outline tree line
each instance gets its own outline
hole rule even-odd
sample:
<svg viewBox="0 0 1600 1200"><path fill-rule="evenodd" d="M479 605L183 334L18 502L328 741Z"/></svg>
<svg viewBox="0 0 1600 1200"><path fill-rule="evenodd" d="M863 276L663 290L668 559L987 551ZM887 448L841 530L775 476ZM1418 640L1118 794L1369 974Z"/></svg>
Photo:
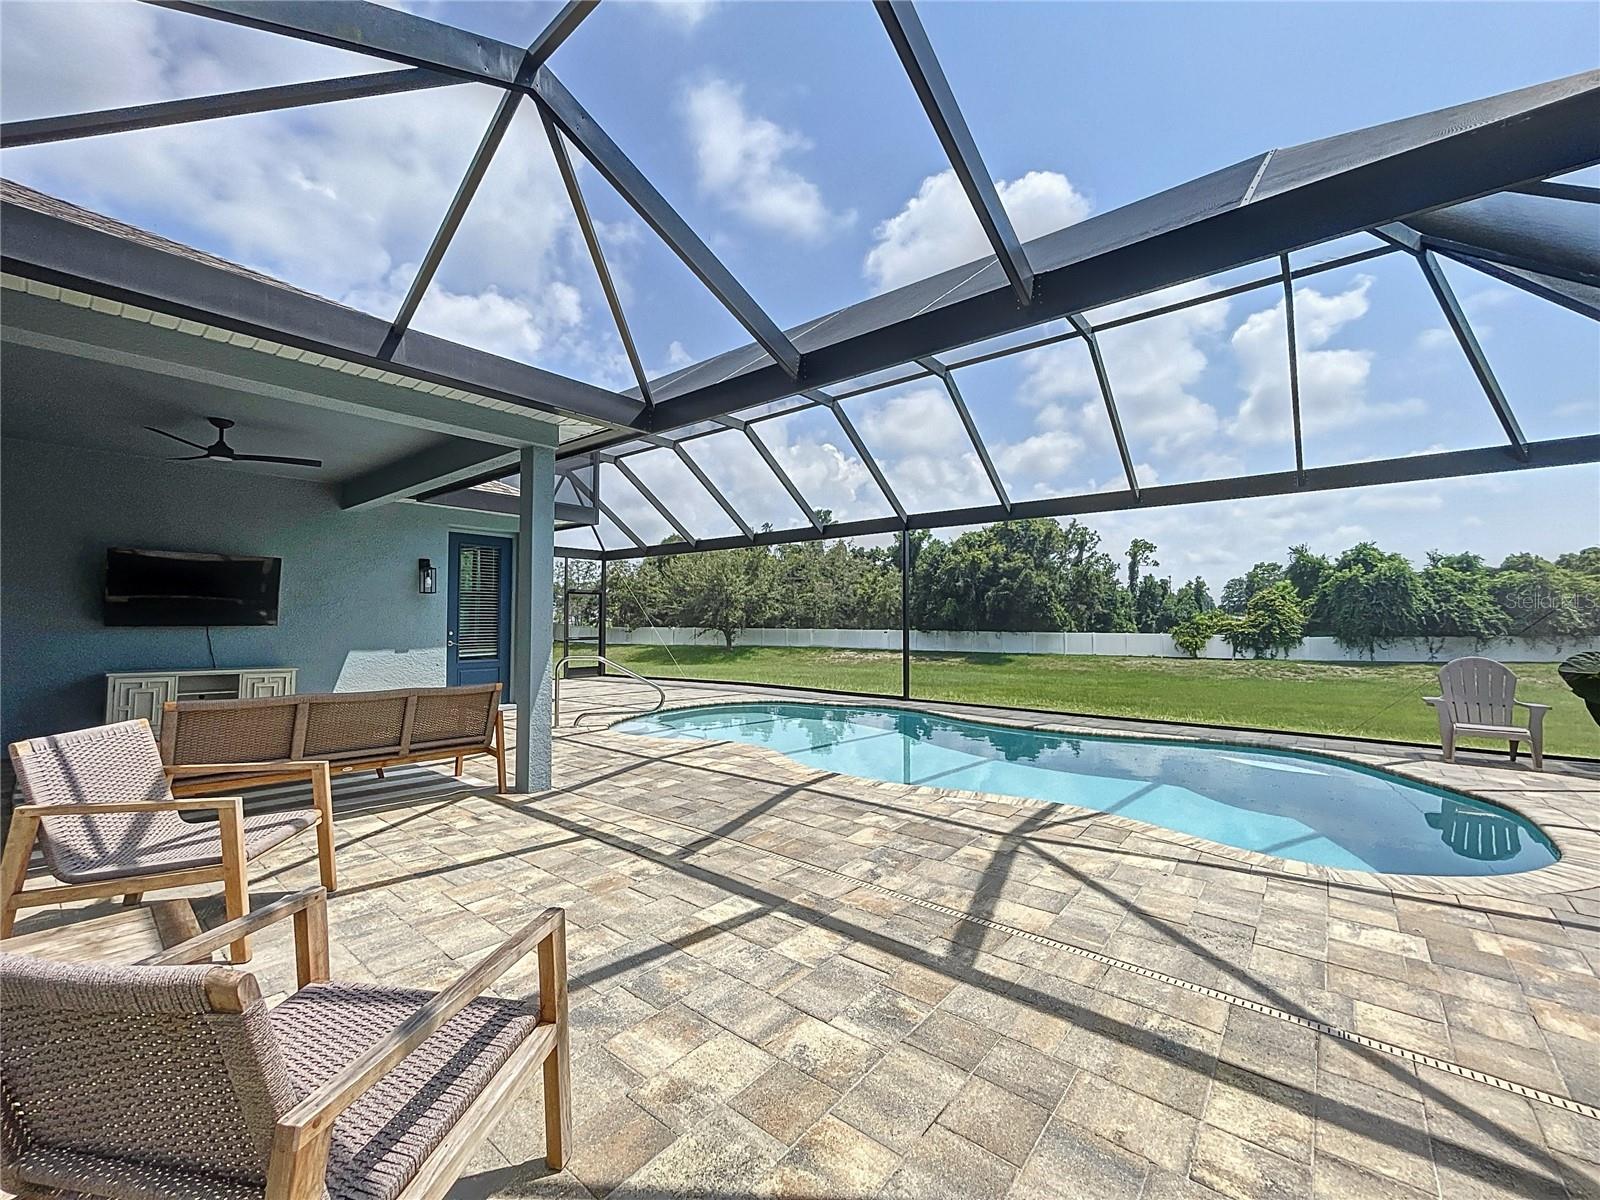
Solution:
<svg viewBox="0 0 1600 1200"><path fill-rule="evenodd" d="M1178 582L1156 573L1158 546L1136 537L1119 557L1109 552L1098 533L1077 521L1030 519L985 526L945 540L925 531L911 531L912 584L908 607L911 626L917 630L1168 633L1187 652L1196 655L1213 635L1225 638L1237 654L1272 656L1287 652L1308 636L1329 636L1365 654L1400 640L1426 643L1432 656L1445 638L1465 638L1481 644L1502 636L1522 636L1557 646L1600 634L1600 546L1546 559L1529 553L1513 554L1494 567L1478 554L1430 552L1422 566L1365 541L1334 557L1312 553L1304 544L1289 548L1285 561L1260 562L1227 583L1215 599L1203 577ZM608 565L609 621L627 627L674 626L719 632L729 647L748 628L895 628L901 624L900 534L889 545L875 546L823 541L653 557ZM590 580L597 567L574 560L570 568Z"/></svg>

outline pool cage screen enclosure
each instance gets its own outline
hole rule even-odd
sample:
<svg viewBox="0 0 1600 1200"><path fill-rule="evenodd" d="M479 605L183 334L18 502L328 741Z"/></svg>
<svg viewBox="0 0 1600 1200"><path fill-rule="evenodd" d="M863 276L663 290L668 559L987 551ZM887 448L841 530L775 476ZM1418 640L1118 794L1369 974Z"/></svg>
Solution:
<svg viewBox="0 0 1600 1200"><path fill-rule="evenodd" d="M916 9L908 0L880 0L873 6L912 90L988 243L989 256L782 329L552 71L548 60L595 8L597 0L568 2L528 46L359 0L156 0L161 8L385 60L392 70L3 124L0 148L27 146L470 83L496 90L499 102L393 318L370 317L309 297L279 297L265 310L239 279L196 281L194 264L170 264L155 276L77 245L79 234L8 204L5 270L32 280L79 286L375 370L391 369L503 405L562 414L564 432L557 463L557 554L609 563L624 559L1323 491L1600 462L1600 434L1530 438L1458 296L1449 272L1471 271L1591 321L1600 320L1600 188L1572 176L1600 162L1600 72L1589 72L1295 146L1275 148L1037 238L1019 238ZM418 332L411 323L521 107L535 112L635 381L633 389L609 390ZM1304 433L1317 401L1303 394L1296 284L1381 258L1407 263L1429 292L1500 436L1494 445L1309 464ZM1141 447L1119 406L1117 370L1103 346L1119 330L1247 293L1280 293L1283 302L1284 422L1293 451L1280 468L1170 483L1140 478ZM1065 344L1086 353L1116 471L1113 483L1059 495L1015 495L983 431L984 409L963 391L962 371ZM653 379L645 369L586 200L579 165L628 205L749 335L749 344ZM905 494L848 410L854 398L919 383L954 414L979 490L955 504ZM824 499L809 495L764 435L774 421L822 421L867 473L881 508L839 521ZM510 455L484 453L481 471L417 479L404 498L514 513L518 502ZM736 446L771 483L782 518L746 511L694 451L711 437ZM909 693L909 538L901 537L903 692ZM644 466L671 462L684 488L669 496ZM691 493L723 532L712 533L673 496ZM637 514L648 513L666 536L637 532ZM1313 246L1339 251L1316 262Z"/></svg>

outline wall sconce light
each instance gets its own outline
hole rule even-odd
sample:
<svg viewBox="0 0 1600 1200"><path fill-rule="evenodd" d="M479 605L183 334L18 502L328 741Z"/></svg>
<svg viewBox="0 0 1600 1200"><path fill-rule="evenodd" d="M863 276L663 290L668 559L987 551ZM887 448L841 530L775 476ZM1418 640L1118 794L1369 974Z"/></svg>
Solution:
<svg viewBox="0 0 1600 1200"><path fill-rule="evenodd" d="M419 593L425 595L437 594L437 571L428 558L421 558L418 563L418 583Z"/></svg>

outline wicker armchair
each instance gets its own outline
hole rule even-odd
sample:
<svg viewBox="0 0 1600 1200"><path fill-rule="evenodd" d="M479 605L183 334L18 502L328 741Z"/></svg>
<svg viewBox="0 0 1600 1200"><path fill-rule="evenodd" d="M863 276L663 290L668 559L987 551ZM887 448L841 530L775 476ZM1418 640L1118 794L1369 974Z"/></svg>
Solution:
<svg viewBox="0 0 1600 1200"><path fill-rule="evenodd" d="M62 1192L135 1200L427 1200L443 1195L535 1067L543 1067L547 1162L559 1170L569 1150L570 1118L564 911L550 908L441 993L328 982L325 890L300 892L131 967L59 963L0 953L6 1032L0 1058L7 1089L0 1184L25 1196ZM269 1011L251 974L202 961L229 942L293 916L300 990ZM538 999L520 1002L481 995L514 964L535 947L538 952Z"/></svg>
<svg viewBox="0 0 1600 1200"><path fill-rule="evenodd" d="M311 782L311 808L245 815L240 798L174 799L171 782L191 773L259 775L260 763L164 767L147 721L137 720L14 743L9 750L26 803L14 807L0 863L0 939L10 935L18 908L121 895L136 901L144 892L221 880L229 919L241 917L248 911L247 863L306 829L316 828L321 881L330 891L336 887L330 774L327 762L311 761L273 764L282 778L303 777ZM48 869L61 886L26 888L28 864L36 841ZM249 960L248 938L241 937L229 955L236 964ZM216 814L215 823L183 820L185 812Z"/></svg>

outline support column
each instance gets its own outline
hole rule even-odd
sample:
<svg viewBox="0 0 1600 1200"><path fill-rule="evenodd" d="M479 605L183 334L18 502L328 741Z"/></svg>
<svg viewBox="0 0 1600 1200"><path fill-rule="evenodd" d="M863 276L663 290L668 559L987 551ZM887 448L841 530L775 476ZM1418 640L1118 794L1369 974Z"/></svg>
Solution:
<svg viewBox="0 0 1600 1200"><path fill-rule="evenodd" d="M554 448L527 445L520 450L518 513L518 540L515 575L512 680L517 713L514 791L521 794L548 789L551 783L551 752L554 555Z"/></svg>
<svg viewBox="0 0 1600 1200"><path fill-rule="evenodd" d="M902 593L901 597L902 667L902 699L909 700L911 696L911 642L910 597L912 571L910 527L905 525L901 532L901 573Z"/></svg>

